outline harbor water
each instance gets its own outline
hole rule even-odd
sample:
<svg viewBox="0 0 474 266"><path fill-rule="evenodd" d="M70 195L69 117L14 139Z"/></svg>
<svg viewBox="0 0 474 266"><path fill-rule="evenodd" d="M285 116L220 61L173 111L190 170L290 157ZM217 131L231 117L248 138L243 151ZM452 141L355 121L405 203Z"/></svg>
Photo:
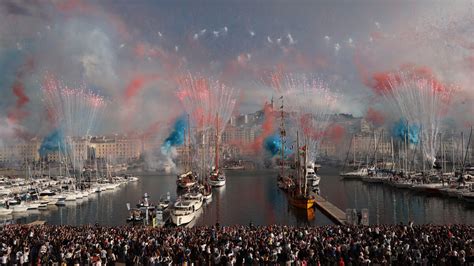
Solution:
<svg viewBox="0 0 474 266"><path fill-rule="evenodd" d="M474 224L474 209L461 201L447 198L428 196L407 190L402 190L381 184L368 184L358 181L343 181L338 175L339 169L327 166L321 169L320 195L325 198L344 211L348 208L355 208L359 210L365 208L369 209L369 220L370 224L405 223L412 221L418 224L431 223L440 224L461 223ZM203 212L196 221L195 225L212 225L218 222L223 225L252 223L257 225L274 224L301 225L321 225L332 224L331 220L318 210L314 209L307 211L296 209L288 205L285 193L276 186L276 172L268 170L256 171L242 171L227 171L227 183L225 187L214 189L212 202L205 206ZM172 175L149 174L140 176L140 181L128 184L112 191L106 191L93 195L88 198L69 203L65 207L48 206L48 210L42 211L30 211L26 214L10 217L23 224L37 220L43 220L51 224L62 224L77 225L86 224L117 225L125 224L128 214L127 203L133 206L140 201L144 193L149 193L151 203L158 201L160 197L170 193L172 200L176 199L176 177ZM0 219L7 219L8 217L0 217Z"/></svg>

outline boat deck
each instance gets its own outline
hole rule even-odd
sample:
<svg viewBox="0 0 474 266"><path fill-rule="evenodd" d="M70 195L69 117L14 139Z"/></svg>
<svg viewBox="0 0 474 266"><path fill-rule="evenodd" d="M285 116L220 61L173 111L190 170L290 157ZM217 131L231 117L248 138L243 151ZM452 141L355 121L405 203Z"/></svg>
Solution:
<svg viewBox="0 0 474 266"><path fill-rule="evenodd" d="M318 209L319 209L326 215L334 222L339 225L342 225L346 223L346 214L340 209L327 200L322 197L318 195L315 195L315 199L316 199L315 203Z"/></svg>

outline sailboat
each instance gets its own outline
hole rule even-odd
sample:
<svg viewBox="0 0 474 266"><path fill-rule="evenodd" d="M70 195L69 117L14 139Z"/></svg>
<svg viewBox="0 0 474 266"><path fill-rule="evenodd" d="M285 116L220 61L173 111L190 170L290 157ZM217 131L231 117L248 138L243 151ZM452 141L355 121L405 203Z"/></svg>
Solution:
<svg viewBox="0 0 474 266"><path fill-rule="evenodd" d="M297 150L295 154L296 158L296 186L292 189L289 190L288 199L289 197L289 203L293 206L297 208L304 209L309 209L313 207L315 202L315 197L312 195L310 195L307 186L307 147L306 142L302 149L304 158L303 161L304 163L303 168L301 164L299 141L298 131L297 133Z"/></svg>
<svg viewBox="0 0 474 266"><path fill-rule="evenodd" d="M226 182L226 177L224 172L219 169L219 131L218 114L216 114L216 132L215 139L216 137L215 150L215 164L212 168L209 179L209 184L214 187L220 187L225 186Z"/></svg>
<svg viewBox="0 0 474 266"><path fill-rule="evenodd" d="M179 175L178 174L177 183L178 188L183 188L181 189L189 188L193 187L197 182L197 177L191 168L192 168L192 164L190 140L190 135L189 116L188 114L187 129L187 139L185 136L186 142L186 146L185 169L184 173Z"/></svg>

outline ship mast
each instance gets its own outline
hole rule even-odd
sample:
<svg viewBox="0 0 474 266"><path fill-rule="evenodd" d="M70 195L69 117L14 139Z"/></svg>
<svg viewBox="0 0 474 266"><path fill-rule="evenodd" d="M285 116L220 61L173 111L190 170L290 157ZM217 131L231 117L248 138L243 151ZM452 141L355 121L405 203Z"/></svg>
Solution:
<svg viewBox="0 0 474 266"><path fill-rule="evenodd" d="M284 103L283 96L281 96L281 101L280 114L281 118L280 125L280 130L281 146L281 150L280 171L280 175L283 179L284 175L284 148L285 142L284 140L286 136L286 132L284 124Z"/></svg>
<svg viewBox="0 0 474 266"><path fill-rule="evenodd" d="M188 113L187 118L187 143L187 152L189 171L192 171L192 166L191 149L191 143L190 134L191 136L190 127L190 118Z"/></svg>
<svg viewBox="0 0 474 266"><path fill-rule="evenodd" d="M219 153L218 155L219 147L219 128L218 117L218 113L216 113L216 133L215 137L216 137L215 156L215 167L216 171L218 170L219 158Z"/></svg>

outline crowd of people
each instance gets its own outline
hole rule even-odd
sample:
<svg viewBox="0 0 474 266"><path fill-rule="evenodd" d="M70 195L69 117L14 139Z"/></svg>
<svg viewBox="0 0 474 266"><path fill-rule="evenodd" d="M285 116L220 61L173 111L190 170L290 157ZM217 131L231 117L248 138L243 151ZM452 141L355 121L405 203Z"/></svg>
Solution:
<svg viewBox="0 0 474 266"><path fill-rule="evenodd" d="M221 226L217 225L213 226L186 228L161 228L121 226L111 227L89 225L85 226L27 225L7 225L0 229L0 263L11 265L36 264L49 265L55 263L59 265L113 265L118 262L134 265L192 264L196 265L269 264L307 265L366 265L371 264L392 265L470 265L474 264L473 225L401 225L345 226L298 227L278 225L260 226L247 225Z"/></svg>

